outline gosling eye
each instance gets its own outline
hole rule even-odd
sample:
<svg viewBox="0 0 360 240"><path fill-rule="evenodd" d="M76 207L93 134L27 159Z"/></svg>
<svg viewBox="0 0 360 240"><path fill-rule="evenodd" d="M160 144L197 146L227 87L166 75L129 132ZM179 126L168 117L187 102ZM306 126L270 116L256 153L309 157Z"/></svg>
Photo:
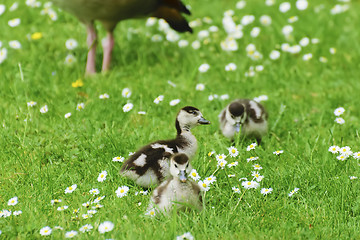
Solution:
<svg viewBox="0 0 360 240"><path fill-rule="evenodd" d="M189 164L190 163L187 163L186 168L188 168Z"/></svg>
<svg viewBox="0 0 360 240"><path fill-rule="evenodd" d="M178 168L177 164L174 164L175 167Z"/></svg>
<svg viewBox="0 0 360 240"><path fill-rule="evenodd" d="M195 115L197 115L197 112L193 110L189 110L191 111L188 111L188 113Z"/></svg>

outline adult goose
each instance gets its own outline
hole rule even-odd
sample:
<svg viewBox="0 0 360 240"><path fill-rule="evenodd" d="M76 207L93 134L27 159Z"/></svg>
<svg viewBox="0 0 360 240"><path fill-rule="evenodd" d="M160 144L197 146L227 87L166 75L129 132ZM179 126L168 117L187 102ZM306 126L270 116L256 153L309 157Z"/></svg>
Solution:
<svg viewBox="0 0 360 240"><path fill-rule="evenodd" d="M174 30L181 32L192 32L192 30L181 13L190 14L190 12L180 0L51 0L61 8L73 14L82 22L86 25L87 33L87 44L89 49L87 57L86 70L87 75L92 74L96 72L95 65L97 38L94 22L96 20L100 21L108 33L106 39L103 43L103 57L102 70L106 72L110 67L112 50L114 45L114 39L113 32L118 22L127 19L147 17L153 16L154 17L165 19Z"/></svg>

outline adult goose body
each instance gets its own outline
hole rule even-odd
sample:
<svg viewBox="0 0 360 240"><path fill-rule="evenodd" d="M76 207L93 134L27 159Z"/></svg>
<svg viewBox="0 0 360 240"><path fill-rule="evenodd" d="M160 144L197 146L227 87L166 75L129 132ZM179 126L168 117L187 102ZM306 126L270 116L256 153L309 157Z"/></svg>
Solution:
<svg viewBox="0 0 360 240"><path fill-rule="evenodd" d="M132 155L125 162L120 171L120 175L133 180L139 185L146 187L159 184L164 179L170 175L169 168L170 168L169 161L170 156L175 153L184 153L190 158L195 155L198 145L195 136L191 133L191 129L199 125L210 124L210 122L203 117L201 112L195 107L188 106L181 109L177 115L175 123L177 134L175 139L167 140L162 140L156 141L143 147Z"/></svg>
<svg viewBox="0 0 360 240"><path fill-rule="evenodd" d="M180 0L52 0L56 5L74 15L82 22L86 25L87 31L87 42L89 50L88 52L86 68L86 74L92 74L96 72L95 67L95 61L97 38L96 31L94 25L94 21L97 20L101 22L107 32L107 36L103 44L104 51L102 69L104 72L110 68L112 50L114 46L114 39L113 32L118 22L127 19L146 17L150 17L151 16L165 19L174 30L181 32L192 32L192 30L181 13L190 14L190 12Z"/></svg>

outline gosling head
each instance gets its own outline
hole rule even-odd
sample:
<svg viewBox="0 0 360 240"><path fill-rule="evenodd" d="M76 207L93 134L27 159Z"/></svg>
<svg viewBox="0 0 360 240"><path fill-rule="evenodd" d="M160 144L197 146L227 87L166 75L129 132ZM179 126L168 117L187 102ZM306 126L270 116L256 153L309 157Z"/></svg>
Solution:
<svg viewBox="0 0 360 240"><path fill-rule="evenodd" d="M240 125L244 123L246 116L245 106L242 104L236 101L235 101L231 103L230 103L227 108L226 111L226 119L230 124L235 126L237 132L238 131L239 133Z"/></svg>
<svg viewBox="0 0 360 240"><path fill-rule="evenodd" d="M191 168L189 163L189 159L187 155L182 153L178 153L173 155L170 160L170 173L174 178L178 178L182 183L185 183L187 181L187 177L190 173L191 172Z"/></svg>
<svg viewBox="0 0 360 240"><path fill-rule="evenodd" d="M183 108L179 111L179 112L176 119L176 128L181 131L181 130L185 129L189 130L194 127L200 125L205 125L210 124L210 121L206 120L203 116L199 109L196 108L191 106L187 106Z"/></svg>

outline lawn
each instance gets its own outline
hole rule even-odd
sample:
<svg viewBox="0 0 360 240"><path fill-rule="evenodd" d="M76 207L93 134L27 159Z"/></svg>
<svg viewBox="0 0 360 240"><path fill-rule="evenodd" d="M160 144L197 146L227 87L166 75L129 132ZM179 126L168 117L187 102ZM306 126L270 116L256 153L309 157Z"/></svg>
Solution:
<svg viewBox="0 0 360 240"><path fill-rule="evenodd" d="M44 2L3 0L0 4L0 189L0 239L62 239L74 230L78 239L175 239L188 231L195 239L360 239L360 113L359 102L360 82L359 1L305 1L289 0L290 6L282 1L260 0L239 1L234 0L218 1L209 0L185 1L191 8L192 15L187 17L195 33L175 34L159 28L163 23L146 19L128 20L120 23L115 32L116 40L111 71L84 78L87 49L85 27L73 16ZM198 150L191 163L203 180L213 174L217 180L210 185L210 190L202 192L204 209L200 212L196 211L173 213L168 216L149 216L147 211L152 189L144 193L144 189L119 175L122 157L127 159L130 153L155 140L172 138L176 135L175 118L178 111L188 105L197 107L212 124L198 127L192 130L198 141ZM241 139L234 144L222 135L219 129L218 114L233 98L259 98L269 114L269 131L260 145L247 152L254 139ZM258 182L259 188L245 189L242 184L246 179ZM130 187L127 195L120 198L114 192L121 186ZM107 221L113 223L115 228L105 233L98 227ZM218 157L225 154L227 163L224 169L218 166ZM97 56L97 70L101 69L102 50L99 45ZM232 145L239 151L236 157L230 156L228 149ZM101 39L106 34L99 22L97 28ZM98 181L99 174L105 170L107 174L105 181ZM251 175L256 170L264 178L260 181ZM65 193L66 189L74 184L78 187L70 193ZM87 223L92 229L84 234L81 230ZM91 189L100 190L98 195L90 194ZM163 96L162 102L153 102L159 96ZM339 146L333 154L330 146ZM260 165L263 169L255 170L253 165ZM44 237L44 227L51 228ZM262 194L262 189L268 189L268 194ZM72 46L65 47L69 38ZM130 108L123 108L128 103L132 104Z"/></svg>

